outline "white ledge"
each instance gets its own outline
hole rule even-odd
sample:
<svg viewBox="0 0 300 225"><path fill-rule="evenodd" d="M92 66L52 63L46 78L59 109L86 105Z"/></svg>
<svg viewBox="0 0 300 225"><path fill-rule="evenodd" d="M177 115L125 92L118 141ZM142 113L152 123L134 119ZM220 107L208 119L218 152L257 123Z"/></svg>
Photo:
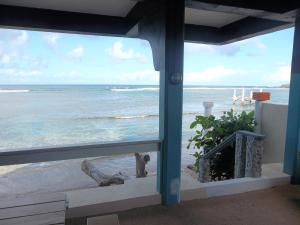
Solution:
<svg viewBox="0 0 300 225"><path fill-rule="evenodd" d="M94 188L82 190L71 191L67 192L67 197L69 201L69 207L67 211L67 218L73 218L78 217L99 215L117 212L135 208L161 204L161 198L160 194L156 192L156 179L155 175L150 177L137 179L128 181L123 185ZM236 194L246 192L270 188L276 186L288 184L290 183L290 176L282 173L282 164L268 164L263 166L263 176L259 178L242 178L216 182L204 183L200 183L189 175L184 173L182 174L181 183L181 200L183 201L197 199L203 199L213 197Z"/></svg>

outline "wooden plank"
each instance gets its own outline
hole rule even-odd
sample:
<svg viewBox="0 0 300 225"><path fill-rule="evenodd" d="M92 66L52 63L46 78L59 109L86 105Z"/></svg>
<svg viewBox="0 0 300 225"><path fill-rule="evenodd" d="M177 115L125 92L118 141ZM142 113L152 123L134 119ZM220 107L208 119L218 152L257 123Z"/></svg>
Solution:
<svg viewBox="0 0 300 225"><path fill-rule="evenodd" d="M65 213L64 211L60 211L60 212L49 213L45 214L35 215L31 216L14 218L10 219L0 220L0 225L45 225L64 224L65 222Z"/></svg>
<svg viewBox="0 0 300 225"><path fill-rule="evenodd" d="M0 221L5 219L21 217L34 215L41 214L56 212L61 211L65 211L66 207L66 205L65 201L57 201L59 202L42 203L29 205L13 207L2 209L0 209Z"/></svg>
<svg viewBox="0 0 300 225"><path fill-rule="evenodd" d="M6 208L20 206L36 204L43 203L48 203L52 202L65 201L66 199L66 195L63 193L49 193L45 194L38 194L22 196L18 196L6 197L1 198L0 205L0 210Z"/></svg>
<svg viewBox="0 0 300 225"><path fill-rule="evenodd" d="M149 140L145 141L126 142L114 143L94 143L83 145L73 145L38 148L10 150L4 152L0 152L0 165L10 165L30 163L42 162L63 160L72 159L93 157L102 156L114 155L121 154L126 154L138 152L146 152L157 151L159 150L160 142L159 140Z"/></svg>

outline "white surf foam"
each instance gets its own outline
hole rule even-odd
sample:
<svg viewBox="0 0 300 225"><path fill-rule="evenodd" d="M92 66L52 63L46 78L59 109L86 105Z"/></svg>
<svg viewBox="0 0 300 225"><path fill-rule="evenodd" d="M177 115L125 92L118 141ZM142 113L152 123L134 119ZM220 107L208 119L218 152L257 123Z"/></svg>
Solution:
<svg viewBox="0 0 300 225"><path fill-rule="evenodd" d="M150 115L138 115L136 116L118 116L114 118L119 119L129 119L140 118L144 118L152 116Z"/></svg>
<svg viewBox="0 0 300 225"><path fill-rule="evenodd" d="M7 90L3 89L0 89L0 93L26 93L31 91L29 90L24 90L26 89L22 90L15 90L5 89Z"/></svg>
<svg viewBox="0 0 300 225"><path fill-rule="evenodd" d="M244 87L246 88L240 87L184 87L183 89L187 91L208 90L240 90L244 89L247 90L251 90L270 89L281 89L283 88L279 88L263 87L264 88L258 87ZM159 91L159 88L112 88L111 91L118 92L132 92L149 91Z"/></svg>
<svg viewBox="0 0 300 225"><path fill-rule="evenodd" d="M160 89L158 88L114 88L112 89L111 90L111 91L120 92L131 92L146 91L157 91Z"/></svg>

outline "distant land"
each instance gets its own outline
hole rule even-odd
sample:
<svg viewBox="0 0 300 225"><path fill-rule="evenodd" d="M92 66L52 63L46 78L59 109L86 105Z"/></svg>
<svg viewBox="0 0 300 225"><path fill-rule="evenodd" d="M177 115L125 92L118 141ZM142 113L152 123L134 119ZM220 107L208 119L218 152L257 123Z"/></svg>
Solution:
<svg viewBox="0 0 300 225"><path fill-rule="evenodd" d="M283 84L279 87L282 88L289 88L290 86L290 84Z"/></svg>

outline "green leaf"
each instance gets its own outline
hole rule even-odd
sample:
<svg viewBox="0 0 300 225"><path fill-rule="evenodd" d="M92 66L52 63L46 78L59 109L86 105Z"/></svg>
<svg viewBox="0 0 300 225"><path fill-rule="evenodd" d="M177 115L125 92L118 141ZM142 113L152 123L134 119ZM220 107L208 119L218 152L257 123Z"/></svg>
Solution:
<svg viewBox="0 0 300 225"><path fill-rule="evenodd" d="M198 122L196 121L195 121L191 123L190 128L191 129L195 128L197 126Z"/></svg>

